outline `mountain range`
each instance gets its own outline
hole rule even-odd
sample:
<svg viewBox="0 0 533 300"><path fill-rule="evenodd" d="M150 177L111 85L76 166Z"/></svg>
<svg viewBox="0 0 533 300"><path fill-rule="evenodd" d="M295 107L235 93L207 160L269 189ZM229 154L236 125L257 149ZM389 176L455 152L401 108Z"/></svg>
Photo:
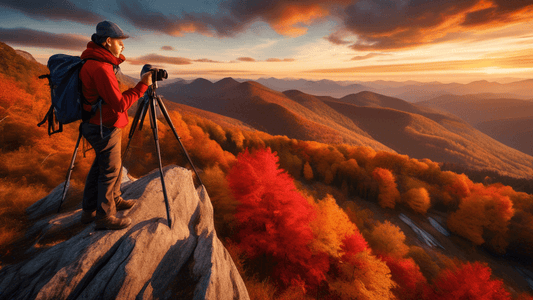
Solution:
<svg viewBox="0 0 533 300"><path fill-rule="evenodd" d="M453 83L446 84L438 82L429 82L429 83L413 81L398 82L381 80L369 82L339 82L328 80L313 81L301 79L297 80L287 79L265 78L261 78L255 81L275 91L283 91L291 89L296 89L309 94L337 97L340 98L350 94L354 94L363 91L369 91L385 95L402 99L409 102L418 102L449 94L455 95L484 94L486 98L502 98L533 99L533 93L530 88L533 80L520 80L507 83L490 82L484 80L471 82L467 84ZM243 79L237 81L247 81Z"/></svg>
<svg viewBox="0 0 533 300"><path fill-rule="evenodd" d="M501 174L516 177L533 177L533 157L503 144L483 133L455 115L426 106L413 104L398 98L390 97L373 92L365 91L339 98L328 96L316 96L294 89L278 92L254 81L239 82L231 78L226 78L215 83L199 78L190 83L178 82L161 87L158 92L168 100L235 119L253 128L275 135L285 135L291 138L329 143L344 143L354 145L369 146L376 150L391 151L421 159L427 158L436 162L449 162L463 165L472 169L496 171Z"/></svg>
<svg viewBox="0 0 533 300"><path fill-rule="evenodd" d="M411 80L402 82L378 80L369 82L355 81L334 81L325 79L316 81L301 79L291 79L261 78L254 80L239 78L234 79L239 82L254 81L266 87L279 92L294 89L313 95L328 96L339 98L363 91L369 91L388 96L399 98L408 102L414 103L428 100L445 95L472 95L474 94L493 99L508 98L527 100L533 100L533 93L530 88L533 80L527 80L509 79L507 83L490 82L485 80L477 81L466 84L454 83L426 82L419 82ZM186 84L192 82L181 78L176 78L161 82L161 86L167 86L175 83Z"/></svg>
<svg viewBox="0 0 533 300"><path fill-rule="evenodd" d="M480 131L509 146L530 155L533 155L533 101L517 99L507 98L496 99L492 98L487 98L484 94L459 96L453 95L445 95L429 100L418 103L419 105L451 113L461 118Z"/></svg>
<svg viewBox="0 0 533 300"><path fill-rule="evenodd" d="M179 79L167 82L158 89L158 93L174 103L167 102L169 109L195 114L214 121L224 126L236 126L250 130L260 130L275 135L284 135L294 139L311 140L327 143L343 143L354 145L368 146L378 151L390 151L421 159L426 158L436 162L451 162L476 170L489 170L513 177L533 178L533 166L531 130L533 123L533 102L490 94L469 95L465 96L443 95L424 102L414 103L366 90L336 98L331 96L316 96L294 88L305 86L315 88L319 86L330 91L341 84L327 80L311 83L305 80L292 81L295 86L280 92L254 81L240 82L230 77L214 82L199 78L191 82ZM409 86L427 90L443 84L433 83L424 85L413 81L404 82L376 81L370 84L372 89L401 89ZM519 91L527 81L498 84L480 81L468 85L448 84L458 91L467 92L466 86L481 88L487 85L503 87L515 87ZM119 78L124 87L134 85L137 80L120 73ZM363 89L361 85L352 85L343 81L343 86L349 89ZM28 60L34 62L30 54L18 52ZM279 84L292 82L287 80L269 80Z"/></svg>

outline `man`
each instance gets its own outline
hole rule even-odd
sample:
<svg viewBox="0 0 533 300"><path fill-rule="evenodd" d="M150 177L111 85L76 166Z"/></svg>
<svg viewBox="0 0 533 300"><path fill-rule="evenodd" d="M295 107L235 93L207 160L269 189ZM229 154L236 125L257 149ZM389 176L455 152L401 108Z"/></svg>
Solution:
<svg viewBox="0 0 533 300"><path fill-rule="evenodd" d="M121 197L119 176L121 165L121 131L128 123L127 110L144 94L151 82L151 72L145 73L139 83L133 88L121 93L119 89L119 85L115 75L118 70L118 65L125 61L125 57L121 54L124 49L123 40L128 38L115 22L103 21L96 26L96 30L81 57L87 60L80 71L80 79L82 83L82 92L88 102L95 104L99 98L103 100L102 104L90 118L81 124L81 133L95 151L96 157L88 174L84 191L82 205L83 210L81 222L87 224L95 220L96 229L109 229L114 230L127 228L131 223L131 219L126 217L119 218L115 216L117 210L129 209L135 204L133 200L125 200ZM91 105L83 105L86 112L91 110Z"/></svg>

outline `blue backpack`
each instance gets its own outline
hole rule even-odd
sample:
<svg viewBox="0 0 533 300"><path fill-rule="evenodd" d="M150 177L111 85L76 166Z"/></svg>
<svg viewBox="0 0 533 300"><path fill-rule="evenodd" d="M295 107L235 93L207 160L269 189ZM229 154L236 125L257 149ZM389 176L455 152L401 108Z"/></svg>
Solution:
<svg viewBox="0 0 533 300"><path fill-rule="evenodd" d="M63 131L63 124L67 124L79 120L87 120L95 114L97 108L100 108L103 101L100 97L95 104L89 103L82 94L82 84L78 74L86 61L78 56L73 56L62 54L57 54L50 57L47 64L51 74L38 76L42 79L48 78L51 91L51 97L52 103L47 113L42 121L38 125L39 127L48 121L48 134L50 135ZM83 104L91 105L91 111L84 111ZM59 125L58 129L54 128L57 122Z"/></svg>

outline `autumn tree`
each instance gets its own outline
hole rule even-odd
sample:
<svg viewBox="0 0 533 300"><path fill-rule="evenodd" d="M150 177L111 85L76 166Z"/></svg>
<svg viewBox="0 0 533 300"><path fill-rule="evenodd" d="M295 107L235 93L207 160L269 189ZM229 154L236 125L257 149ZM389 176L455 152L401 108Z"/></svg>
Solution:
<svg viewBox="0 0 533 300"><path fill-rule="evenodd" d="M431 205L429 194L425 188L421 187L422 188L412 188L402 195L402 202L406 204L414 211L421 214L425 214Z"/></svg>
<svg viewBox="0 0 533 300"><path fill-rule="evenodd" d="M317 204L312 198L310 200L316 212L316 216L310 224L315 237L311 243L311 248L318 252L322 252L326 253L332 257L340 257L342 254L342 248L343 242L347 237L356 234L357 228L349 219L345 212L337 205L335 200L331 195L327 195L324 199L317 202Z"/></svg>
<svg viewBox="0 0 533 300"><path fill-rule="evenodd" d="M399 227L387 221L383 223L379 223L374 228L371 233L366 236L367 241L371 247L377 254L384 255L388 255L397 258L401 258L405 256L408 252L409 248L404 242L406 237Z"/></svg>
<svg viewBox="0 0 533 300"><path fill-rule="evenodd" d="M467 262L451 269L445 269L435 279L433 285L433 289L429 294L428 299L443 300L459 300L476 299L499 300L507 300L511 299L510 294L504 288L502 280L491 280L491 269L478 262L471 263Z"/></svg>
<svg viewBox="0 0 533 300"><path fill-rule="evenodd" d="M342 263L333 264L334 272L337 276L329 282L331 291L333 295L341 299L347 299L381 300L393 299L392 289L397 286L391 277L390 270L385 262L373 255L369 249L357 252L346 252L341 259Z"/></svg>
<svg viewBox="0 0 533 300"><path fill-rule="evenodd" d="M385 169L381 168L376 168L372 173L373 178L378 182L379 186L378 202L382 208L390 208L394 209L396 203L400 198L400 194L396 186L395 177L390 170Z"/></svg>
<svg viewBox="0 0 533 300"><path fill-rule="evenodd" d="M508 244L508 239L507 235L509 222L514 214L513 204L508 196L500 194L496 186L485 187L481 184L476 184L470 192L470 195L462 200L457 211L451 214L448 219L448 228L452 231L467 238L477 245L485 244L485 238L488 239L489 245L495 251L503 254Z"/></svg>
<svg viewBox="0 0 533 300"><path fill-rule="evenodd" d="M418 266L419 266L420 270L426 279L431 280L439 274L440 268L431 257L423 248L416 246L411 246L408 253L408 256L413 259Z"/></svg>
<svg viewBox="0 0 533 300"><path fill-rule="evenodd" d="M237 234L239 245L251 259L257 258L261 260L270 257L274 260L270 263L275 264L272 271L281 282L286 285L315 285L326 278L324 274L329 266L326 256L314 255L308 247L313 238L313 233L309 224L315 215L312 207L302 195L298 193L291 177L283 170L278 168L278 157L268 148L251 153L247 150L237 156L237 160L227 175L229 185L235 199L239 202L235 216L238 225Z"/></svg>
<svg viewBox="0 0 533 300"><path fill-rule="evenodd" d="M304 178L309 181L313 179L313 172L312 168L309 163L310 162L305 162L303 170Z"/></svg>
<svg viewBox="0 0 533 300"><path fill-rule="evenodd" d="M421 272L419 267L412 258L399 259L388 256L384 256L380 258L385 261L391 272L392 278L397 285L393 290L398 299L404 300L415 299L420 299L422 298L427 287L427 280Z"/></svg>

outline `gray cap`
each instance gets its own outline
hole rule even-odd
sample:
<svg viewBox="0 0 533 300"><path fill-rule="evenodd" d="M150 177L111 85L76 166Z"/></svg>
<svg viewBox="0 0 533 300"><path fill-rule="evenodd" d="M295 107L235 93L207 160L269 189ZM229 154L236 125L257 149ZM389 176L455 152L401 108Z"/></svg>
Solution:
<svg viewBox="0 0 533 300"><path fill-rule="evenodd" d="M96 27L96 35L100 37L104 37L119 38L124 39L129 37L130 36L126 35L118 25L112 22L108 21L103 21L99 23L98 23Z"/></svg>

